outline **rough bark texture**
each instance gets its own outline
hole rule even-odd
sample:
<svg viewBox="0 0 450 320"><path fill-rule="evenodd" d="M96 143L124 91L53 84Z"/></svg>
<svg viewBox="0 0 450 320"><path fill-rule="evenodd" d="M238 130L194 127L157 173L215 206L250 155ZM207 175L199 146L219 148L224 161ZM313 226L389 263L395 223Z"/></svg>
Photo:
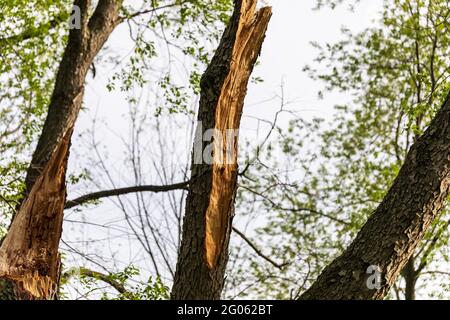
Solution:
<svg viewBox="0 0 450 320"><path fill-rule="evenodd" d="M197 164L194 158L191 170L191 176L184 220L182 239L172 293L172 299L219 299L223 288L225 267L228 259L228 246L234 209L234 200L237 183L237 142L232 143L231 150L226 147L233 141L230 136L226 136L227 129L238 129L249 78L260 51L271 14L271 8L267 7L256 12L256 0L236 0L234 12L217 50L201 81L201 95L198 119L202 124L197 129L194 149L202 144L201 138L206 130L214 128L223 135L224 140L214 139L213 164ZM231 161L221 161L231 154Z"/></svg>
<svg viewBox="0 0 450 320"><path fill-rule="evenodd" d="M0 299L18 300L27 299L55 299L60 272L60 262L58 250L62 230L63 214L66 196L65 177L72 128L65 135L42 173L38 178L28 196L21 206L11 226L9 231L0 248Z"/></svg>
<svg viewBox="0 0 450 320"><path fill-rule="evenodd" d="M383 299L420 242L432 222L444 207L446 199L449 193L450 177L450 94L445 103L423 135L413 144L395 181L382 202L360 231L353 242L342 255L332 262L322 273L313 285L302 295L300 299ZM370 265L377 266L381 270L380 288L369 289L367 285L368 276L367 270Z"/></svg>
<svg viewBox="0 0 450 320"><path fill-rule="evenodd" d="M49 107L48 114L39 140L26 176L26 194L30 192L33 185L50 158L72 119L76 119L81 108L84 92L85 79L90 66L111 33L120 21L118 14L122 1L100 0L93 15L89 19L89 11L92 1L77 0L73 3L80 7L82 15L82 25L80 30L74 29L70 31L67 45L61 62L58 71L54 89Z"/></svg>

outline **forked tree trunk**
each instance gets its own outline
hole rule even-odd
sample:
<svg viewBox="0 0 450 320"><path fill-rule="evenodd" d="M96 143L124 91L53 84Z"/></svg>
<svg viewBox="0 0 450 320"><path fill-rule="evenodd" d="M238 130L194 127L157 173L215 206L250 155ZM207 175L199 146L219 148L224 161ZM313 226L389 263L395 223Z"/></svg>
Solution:
<svg viewBox="0 0 450 320"><path fill-rule="evenodd" d="M241 116L249 78L260 51L271 14L271 7L266 7L256 12L256 0L235 0L235 9L217 50L201 81L201 95L198 118L199 123L194 144L194 152L191 176L184 220L181 247L179 252L172 294L172 299L182 300L187 299L219 299L224 283L224 274L228 258L228 246L234 209L234 201L237 184L237 143L234 139L233 130L239 129ZM216 129L212 148L213 154L212 161L208 161L206 149L204 158L202 136L210 129Z"/></svg>
<svg viewBox="0 0 450 320"><path fill-rule="evenodd" d="M430 225L443 208L449 194L450 178L450 94L440 111L422 136L413 144L397 177L384 199L362 228L353 242L343 253L326 268L311 287L302 295L300 299L383 299L420 242ZM380 270L379 287L375 278L375 268L367 270L371 266L375 266Z"/></svg>
<svg viewBox="0 0 450 320"><path fill-rule="evenodd" d="M74 4L81 8L81 29L74 29L70 31L67 45L58 72L53 93L44 127L27 173L26 182L26 193L19 210L13 218L10 228L0 247L0 299L55 299L59 276L59 265L58 248L62 230L63 212L66 198L65 175L72 131L82 104L85 80L89 67L115 27L120 23L119 13L122 0L100 0L91 17L90 14L92 0L75 0Z"/></svg>

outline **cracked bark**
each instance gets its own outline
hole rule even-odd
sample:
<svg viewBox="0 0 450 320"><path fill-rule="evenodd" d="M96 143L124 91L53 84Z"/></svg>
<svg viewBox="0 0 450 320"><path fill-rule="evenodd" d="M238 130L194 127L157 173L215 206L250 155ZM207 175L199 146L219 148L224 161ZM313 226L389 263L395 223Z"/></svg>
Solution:
<svg viewBox="0 0 450 320"><path fill-rule="evenodd" d="M193 299L219 299L223 288L225 268L228 260L228 246L234 209L234 199L237 186L237 141L232 144L232 162L221 163L229 154L226 146L233 141L229 137L214 139L213 165L195 159L195 148L204 143L200 139L207 130L214 128L225 137L227 129L239 129L240 121L249 78L260 51L271 14L271 7L266 7L256 12L256 0L235 0L235 9L217 50L201 81L201 94L198 119L201 123L197 130L194 146L194 157L183 225L182 241L178 256L177 265L171 297L176 300Z"/></svg>
<svg viewBox="0 0 450 320"><path fill-rule="evenodd" d="M413 144L397 177L384 199L362 228L355 239L343 254L326 267L313 285L302 295L299 299L383 299L414 252L432 222L442 210L449 194L450 178L450 93L444 104L423 135ZM366 270L371 265L378 266L381 272L381 280L379 288L369 289L367 282L369 275Z"/></svg>

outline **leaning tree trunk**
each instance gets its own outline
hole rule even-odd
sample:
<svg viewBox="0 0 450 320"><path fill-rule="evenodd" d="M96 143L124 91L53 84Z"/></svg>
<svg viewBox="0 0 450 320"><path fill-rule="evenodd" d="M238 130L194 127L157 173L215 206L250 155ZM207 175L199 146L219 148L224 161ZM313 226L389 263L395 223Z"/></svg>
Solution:
<svg viewBox="0 0 450 320"><path fill-rule="evenodd" d="M77 0L73 3L81 8L81 29L74 29L70 31L67 45L57 73L54 90L51 99L46 120L26 176L26 194L30 192L35 181L45 167L72 119L77 117L82 105L86 75L94 59L116 26L120 23L119 12L122 1L100 0L91 18L89 14L92 0Z"/></svg>
<svg viewBox="0 0 450 320"><path fill-rule="evenodd" d="M266 7L256 12L256 0L235 0L235 9L217 50L201 81L201 95L198 118L199 123L194 144L194 152L189 189L183 226L182 241L179 253L172 292L172 299L219 299L224 283L224 274L228 257L228 246L234 209L234 201L237 184L237 143L234 139L234 132L239 128L241 116L249 78L260 51L271 14L271 7ZM202 138L208 139L208 132L213 134L212 162L204 151Z"/></svg>
<svg viewBox="0 0 450 320"><path fill-rule="evenodd" d="M430 225L443 208L449 194L450 178L450 93L443 106L425 132L412 146L398 175L389 191L379 206L360 231L351 245L323 271L311 288L302 295L300 299L383 299L420 242ZM380 275L379 279L373 278L377 268Z"/></svg>
<svg viewBox="0 0 450 320"><path fill-rule="evenodd" d="M58 72L46 120L26 176L26 194L0 247L0 299L54 299L59 278L59 265L58 248L62 230L63 212L66 198L65 175L72 132L74 124L81 108L84 91L84 83L89 67L111 33L121 20L118 16L122 1L100 0L94 12L90 17L91 0L75 0L74 4L81 8L81 28L70 30L68 42Z"/></svg>

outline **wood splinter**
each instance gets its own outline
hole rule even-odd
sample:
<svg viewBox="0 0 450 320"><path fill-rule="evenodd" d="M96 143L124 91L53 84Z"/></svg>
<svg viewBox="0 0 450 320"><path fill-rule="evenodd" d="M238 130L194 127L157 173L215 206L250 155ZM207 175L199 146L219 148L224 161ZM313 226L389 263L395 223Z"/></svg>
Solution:
<svg viewBox="0 0 450 320"><path fill-rule="evenodd" d="M65 179L70 141L73 129L70 129L59 143L50 160L36 181L29 194L23 202L12 223L8 233L0 248L0 300L34 300L55 299L60 275L60 260L58 249L62 231L63 215L66 193Z"/></svg>

